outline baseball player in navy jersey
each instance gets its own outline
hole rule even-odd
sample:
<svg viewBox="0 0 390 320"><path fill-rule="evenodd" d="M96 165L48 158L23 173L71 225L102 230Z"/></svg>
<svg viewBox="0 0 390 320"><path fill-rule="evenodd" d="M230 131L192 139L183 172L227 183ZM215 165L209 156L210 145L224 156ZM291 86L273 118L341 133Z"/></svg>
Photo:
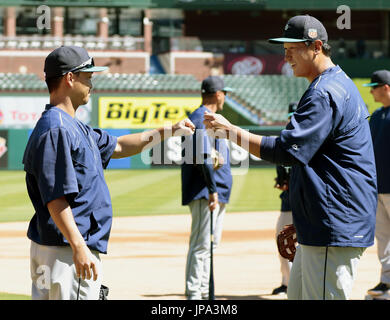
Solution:
<svg viewBox="0 0 390 320"><path fill-rule="evenodd" d="M376 101L384 105L372 113L370 120L370 126L373 142L376 163L378 191L378 206L376 216L376 222L375 235L377 242L377 253L381 265L380 282L374 287L368 290L368 294L374 297L390 299L390 204L390 150L388 146L390 134L390 71L386 70L378 70L372 74L370 83L363 85L371 87L371 93Z"/></svg>
<svg viewBox="0 0 390 320"><path fill-rule="evenodd" d="M112 221L112 209L110 196L103 173L111 158L127 157L141 152L143 148L158 143L171 134L192 134L195 128L188 118L168 128L160 128L143 133L126 135L119 137L112 136L99 129L93 129L75 118L75 113L78 107L88 102L92 86L91 78L93 72L99 72L108 68L94 66L94 62L85 49L74 46L63 46L54 50L46 57L44 69L46 80L50 95L50 101L30 136L23 158L27 189L35 211L28 228L28 237L31 241L30 264L32 283L32 299L45 299L67 300L71 299L98 300L102 281L102 266L99 254L107 252L107 247Z"/></svg>
<svg viewBox="0 0 390 320"><path fill-rule="evenodd" d="M297 235L298 245L292 267L287 291L288 299L349 299L356 275L358 263L365 249L374 244L375 217L377 202L376 173L374 153L368 120L368 111L354 83L339 66L334 65L330 57L330 49L326 30L320 21L313 17L307 15L292 17L286 24L283 37L269 40L273 43L283 43L285 52L285 59L291 66L295 76L308 78L310 85L300 100L297 108L290 121L278 137L273 137L254 135L232 124L220 115L205 113L205 124L207 128L213 128L220 135L225 135L239 144L256 156L273 163L292 166L290 192L293 221Z"/></svg>
<svg viewBox="0 0 390 320"><path fill-rule="evenodd" d="M232 89L225 87L222 77L210 76L203 80L201 85L202 97L202 105L188 117L196 127L195 135L183 138L183 149L192 150L190 158L183 162L181 169L182 191L182 204L189 206L192 219L190 240L187 258L185 280L185 292L188 299L193 300L209 299L210 256L210 212L213 211L213 249L217 247L221 240L223 221L226 209L226 205L229 201L232 185L229 152L226 142L222 139L213 139L207 135L203 121L204 111L215 112L222 111L226 93Z"/></svg>

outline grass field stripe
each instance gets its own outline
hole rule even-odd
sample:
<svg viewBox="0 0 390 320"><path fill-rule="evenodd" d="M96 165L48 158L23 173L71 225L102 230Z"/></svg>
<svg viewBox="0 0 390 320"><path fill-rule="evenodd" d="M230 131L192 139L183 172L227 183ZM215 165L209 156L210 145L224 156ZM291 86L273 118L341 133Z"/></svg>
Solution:
<svg viewBox="0 0 390 320"><path fill-rule="evenodd" d="M116 215L129 215L129 211L133 215L139 215L142 211L146 214L178 214L178 211L183 212L180 207L181 192L180 171L175 171L169 176L167 176L162 179L161 175L158 177L158 181L154 183L139 189L137 195L131 193L120 196L113 199L113 207ZM176 204L167 209L168 205L164 206L172 201L176 201Z"/></svg>
<svg viewBox="0 0 390 320"><path fill-rule="evenodd" d="M239 200L241 196L243 191L244 191L245 185L248 175L234 175L233 178L233 184L230 197L229 206L234 206Z"/></svg>
<svg viewBox="0 0 390 320"><path fill-rule="evenodd" d="M16 183L8 183L3 185L0 192L0 203L2 203L2 197L8 196L14 194L17 196L20 194L25 193L27 196L27 190L25 185L19 182L14 182Z"/></svg>
<svg viewBox="0 0 390 320"><path fill-rule="evenodd" d="M4 182L8 183L9 182L18 182L16 181L23 182L24 184L25 178L25 172L23 171L2 171L4 170L0 171L0 183Z"/></svg>
<svg viewBox="0 0 390 320"><path fill-rule="evenodd" d="M177 175L177 172L170 172L170 170L166 170L164 171L160 171L157 176L156 172L151 171L143 173L141 179L131 175L125 177L121 179L116 179L115 181L111 181L107 175L107 182L110 192L112 199L119 197L123 195L154 184L159 184L161 179L162 180L172 176Z"/></svg>
<svg viewBox="0 0 390 320"><path fill-rule="evenodd" d="M125 177L131 177L129 176L135 177L142 176L150 172L151 170L146 169L136 170L130 170L114 169L104 170L104 172L106 179L110 179L110 181L114 181L123 179ZM126 173L125 175L123 174Z"/></svg>
<svg viewBox="0 0 390 320"><path fill-rule="evenodd" d="M171 214L189 214L188 206L181 206L181 175L179 167L170 169L124 170L106 170L105 174L113 202L114 216L141 216ZM228 212L256 211L275 211L280 209L280 190L273 188L276 170L274 166L258 169L250 169L245 176L234 176L231 202L227 206ZM25 221L30 220L34 212L33 208L27 193L23 171L0 171L3 181L0 185L0 222ZM19 188L13 184L12 187L22 192L8 193L6 179L18 180ZM8 195L1 196L1 191L7 191Z"/></svg>

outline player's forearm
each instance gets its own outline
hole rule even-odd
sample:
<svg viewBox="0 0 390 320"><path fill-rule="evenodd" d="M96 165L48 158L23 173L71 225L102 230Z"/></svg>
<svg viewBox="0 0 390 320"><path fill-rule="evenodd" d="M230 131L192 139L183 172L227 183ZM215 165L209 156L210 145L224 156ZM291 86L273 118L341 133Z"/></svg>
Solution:
<svg viewBox="0 0 390 320"><path fill-rule="evenodd" d="M86 245L84 240L76 224L73 216L72 211L65 197L61 197L50 202L47 205L49 212L54 222L69 243L73 250L77 249Z"/></svg>
<svg viewBox="0 0 390 320"><path fill-rule="evenodd" d="M112 158L122 158L132 156L141 152L146 149L151 148L156 145L162 141L166 138L172 135L172 129L169 127L166 128L162 127L161 128L150 130L143 132L131 134L126 135L118 137L117 141L117 145L113 154Z"/></svg>
<svg viewBox="0 0 390 320"><path fill-rule="evenodd" d="M232 125L227 132L228 132L228 139L233 142L234 142L247 151L257 157L261 158L260 151L260 147L262 139L262 136L251 133L237 126Z"/></svg>
<svg viewBox="0 0 390 320"><path fill-rule="evenodd" d="M202 163L204 164L199 164L199 166L203 175L204 180L207 188L209 192L209 194L213 194L213 193L217 192L216 182L214 177L213 166L207 163ZM207 161L207 159L204 160Z"/></svg>

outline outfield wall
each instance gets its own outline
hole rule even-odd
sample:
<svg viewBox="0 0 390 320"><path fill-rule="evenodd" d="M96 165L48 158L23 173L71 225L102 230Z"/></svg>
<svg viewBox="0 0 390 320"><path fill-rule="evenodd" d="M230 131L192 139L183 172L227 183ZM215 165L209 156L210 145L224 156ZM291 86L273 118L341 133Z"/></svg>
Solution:
<svg viewBox="0 0 390 320"><path fill-rule="evenodd" d="M142 169L178 167L182 163L181 137L170 137L162 143L137 155L128 158L118 159L112 159L108 165L108 169ZM22 160L26 144L33 129L0 129L0 170L23 170ZM266 166L271 164L253 156L235 144L229 141L230 158L232 167L237 167L242 168ZM261 128L255 127L245 127L251 132L263 135L278 135L282 127L265 127ZM145 131L150 129L105 129L110 135L118 136Z"/></svg>
<svg viewBox="0 0 390 320"><path fill-rule="evenodd" d="M99 127L116 136L140 132L169 124L175 123L185 118L202 103L199 95L192 93L152 93L96 92L88 103L77 110L76 117L85 123L93 127ZM43 92L2 92L0 96L0 170L23 170L22 160L24 151L29 137L45 106L49 101L49 95ZM111 160L108 169L140 169L168 167L177 167L181 162L181 148L180 137L172 137L151 149L129 158ZM267 163L250 155L235 144L229 142L231 162L234 167L263 166ZM271 127L263 128L259 131L258 127L250 127L252 132L277 135L282 127ZM223 114L234 123L240 124L241 119L232 108L226 107Z"/></svg>

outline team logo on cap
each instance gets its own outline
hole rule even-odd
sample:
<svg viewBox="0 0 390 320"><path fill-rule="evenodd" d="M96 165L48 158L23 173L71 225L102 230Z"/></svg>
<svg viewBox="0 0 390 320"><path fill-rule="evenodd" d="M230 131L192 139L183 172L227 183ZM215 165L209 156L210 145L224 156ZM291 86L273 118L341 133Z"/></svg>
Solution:
<svg viewBox="0 0 390 320"><path fill-rule="evenodd" d="M287 30L289 28L289 24L286 24L284 30Z"/></svg>
<svg viewBox="0 0 390 320"><path fill-rule="evenodd" d="M313 38L311 39L317 38L318 32L317 34L317 29L316 29L310 28L312 29L308 29L308 37Z"/></svg>

